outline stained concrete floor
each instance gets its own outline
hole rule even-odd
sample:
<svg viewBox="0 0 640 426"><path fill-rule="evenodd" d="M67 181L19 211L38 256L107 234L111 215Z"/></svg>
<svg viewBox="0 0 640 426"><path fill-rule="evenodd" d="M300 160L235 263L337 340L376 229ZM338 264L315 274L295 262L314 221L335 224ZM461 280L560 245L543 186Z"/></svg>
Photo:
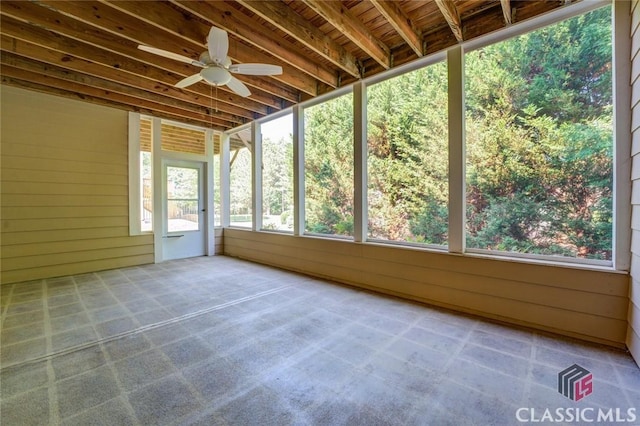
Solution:
<svg viewBox="0 0 640 426"><path fill-rule="evenodd" d="M520 417L539 419L546 409L586 407L635 409L640 423L640 370L626 352L498 324L474 317L357 290L320 280L227 257L201 258L1 286L2 329L1 374L1 425L173 425L381 425L500 425L519 424L515 414L521 407ZM557 373L576 362L594 374L594 392L577 403L557 393Z"/></svg>

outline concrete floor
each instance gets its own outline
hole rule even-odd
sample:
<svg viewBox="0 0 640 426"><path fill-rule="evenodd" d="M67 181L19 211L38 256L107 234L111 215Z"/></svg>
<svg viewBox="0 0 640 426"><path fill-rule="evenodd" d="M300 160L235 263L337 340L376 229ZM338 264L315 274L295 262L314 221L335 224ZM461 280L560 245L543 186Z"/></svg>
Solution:
<svg viewBox="0 0 640 426"><path fill-rule="evenodd" d="M226 257L201 258L2 286L1 421L2 425L55 424L96 425L159 424L246 425L403 425L491 425L519 424L515 414L522 406L521 417L542 417L545 408L579 407L635 409L640 423L640 370L627 353L522 329L508 327L474 317L348 288L316 279ZM575 403L557 392L557 373L576 362L594 374L594 393Z"/></svg>

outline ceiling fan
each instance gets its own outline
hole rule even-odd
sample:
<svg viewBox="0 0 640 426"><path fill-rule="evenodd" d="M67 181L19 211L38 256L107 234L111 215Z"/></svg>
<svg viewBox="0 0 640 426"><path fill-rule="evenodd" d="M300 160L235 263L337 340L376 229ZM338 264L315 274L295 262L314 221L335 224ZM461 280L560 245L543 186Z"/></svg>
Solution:
<svg viewBox="0 0 640 426"><path fill-rule="evenodd" d="M231 74L258 75L277 75L282 74L282 67L275 65L255 63L233 64L227 55L229 46L228 36L227 32L216 27L212 27L207 38L207 50L200 55L198 60L194 60L186 56L149 46L139 44L138 49L179 61L194 65L203 68L200 72L185 78L173 86L183 88L204 80L210 84L216 86L226 85L233 91L241 96L246 97L252 94L246 85Z"/></svg>

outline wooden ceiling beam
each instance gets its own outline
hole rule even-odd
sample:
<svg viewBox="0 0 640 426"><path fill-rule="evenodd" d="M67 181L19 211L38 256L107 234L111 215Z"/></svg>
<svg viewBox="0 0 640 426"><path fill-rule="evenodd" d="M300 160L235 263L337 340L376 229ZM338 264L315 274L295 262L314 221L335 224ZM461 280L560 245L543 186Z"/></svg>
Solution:
<svg viewBox="0 0 640 426"><path fill-rule="evenodd" d="M117 80L120 73L128 72L136 78L150 80L154 82L177 81L184 76L175 74L140 62L132 60L128 57L100 49L94 47L78 41L16 20L3 14L0 19L0 33L50 50L68 54L82 59L109 67L113 74L112 80ZM253 100L230 94L226 94L223 101L251 110L264 108ZM204 85L193 85L188 89L208 98L211 96L211 88ZM273 109L282 105L274 99Z"/></svg>
<svg viewBox="0 0 640 426"><path fill-rule="evenodd" d="M175 116L164 112L150 110L137 105L129 105L107 99L100 98L58 88L30 82L19 78L14 78L3 75L1 79L2 84L24 89L32 91L36 91L48 94L109 107L129 111L137 112L141 114L150 115L194 125L210 127L210 124ZM217 130L225 130L222 126L213 126Z"/></svg>
<svg viewBox="0 0 640 426"><path fill-rule="evenodd" d="M422 57L424 53L423 49L422 34L420 30L416 28L411 20L398 5L398 2L391 0L370 0L380 14L382 14L389 23L395 30L405 41L418 57Z"/></svg>
<svg viewBox="0 0 640 426"><path fill-rule="evenodd" d="M210 29L210 25L205 24L198 19L191 19L187 23L185 15L168 3L154 2L154 8L149 8L146 2L134 1L113 1L104 3L129 15L131 20L141 20L155 26L157 31L166 31L200 45L203 52L206 48L206 38ZM236 62L243 63L253 63L257 62L274 64L283 67L282 75L266 77L240 78L248 83L255 80L257 84L261 80L268 81L272 79L284 84L294 89L294 93L299 91L315 96L317 92L317 80L305 74L299 72L291 66L230 37L228 56ZM278 95L293 102L299 102L299 95L296 93L296 100L284 94ZM157 42L150 46L165 48L162 46L158 46ZM53 0L51 4L57 4Z"/></svg>
<svg viewBox="0 0 640 426"><path fill-rule="evenodd" d="M92 87L114 93L128 96L162 105L184 111L185 117L197 119L198 116L208 116L218 121L222 124L226 122L225 127L235 127L241 123L237 118L225 113L220 112L214 113L213 109L208 108L181 101L141 89L131 87L96 77L70 71L63 68L23 58L7 52L1 52L0 57L0 62L5 68L22 70ZM193 118L190 114L194 114Z"/></svg>
<svg viewBox="0 0 640 426"><path fill-rule="evenodd" d="M116 35L109 29L111 25L123 24L127 16L119 12L115 17L108 7L96 8L100 5L90 2L54 2L50 5L45 2L40 2L46 6L42 7L30 2L8 1L3 3L3 14L28 22L35 23L58 33L101 48L105 48L112 52L124 55L134 60L141 61L153 66L160 67L177 74L178 78L166 82L172 84L187 76L198 72L198 68L190 65L162 58L156 55L141 51L137 47L141 42L137 40ZM279 96L263 92L254 93L251 99L273 108L281 109L282 101ZM148 38L154 38L153 27L149 26L143 34ZM237 98L242 98L223 85L220 89L234 95ZM52 10L54 5L58 11ZM136 27L144 26L139 23Z"/></svg>
<svg viewBox="0 0 640 426"><path fill-rule="evenodd" d="M165 95L175 99L193 103L202 106L207 107L211 105L212 101L208 94L205 96L195 92L189 93L166 84L138 77L126 72L115 73L111 67L89 61L9 37L5 35L0 35L0 49L26 58L30 58L76 72L94 76L126 85L132 87L138 87L144 90ZM260 111L253 111L230 104L227 98L218 103L220 110L234 116L243 121L250 120L266 115L268 111L266 107L258 104L254 108L259 107Z"/></svg>
<svg viewBox="0 0 640 426"><path fill-rule="evenodd" d="M63 90L77 93L83 95L90 96L96 99L102 99L114 102L131 107L136 106L144 108L153 114L158 111L178 117L180 119L188 119L202 123L201 125L207 126L211 123L219 127L226 128L230 128L229 123L207 115L193 112L187 112L181 109L141 99L131 96L112 92L103 89L61 79L47 75L3 65L2 75L6 77L17 79L45 86L54 87Z"/></svg>
<svg viewBox="0 0 640 426"><path fill-rule="evenodd" d="M250 23L249 17L226 2L212 2L176 0L171 0L174 4L214 25L227 31L245 42L263 50L267 53L272 55L314 78L334 88L338 87L338 73L333 71L310 60L296 45L281 37L276 38L273 32L263 26Z"/></svg>
<svg viewBox="0 0 640 426"><path fill-rule="evenodd" d="M508 26L512 24L512 10L510 0L500 0L501 5L505 22L506 25Z"/></svg>
<svg viewBox="0 0 640 426"><path fill-rule="evenodd" d="M238 3L287 34L294 38L300 43L332 63L353 77L360 77L360 70L356 58L344 48L286 5L278 1L241 0L237 0Z"/></svg>
<svg viewBox="0 0 640 426"><path fill-rule="evenodd" d="M389 47L375 37L360 20L355 17L350 11L341 1L311 0L303 0L307 5L343 34L386 69L391 68L391 55Z"/></svg>
<svg viewBox="0 0 640 426"><path fill-rule="evenodd" d="M455 36L459 43L460 42L464 41L461 18L453 0L435 0L437 5L448 24L451 30Z"/></svg>

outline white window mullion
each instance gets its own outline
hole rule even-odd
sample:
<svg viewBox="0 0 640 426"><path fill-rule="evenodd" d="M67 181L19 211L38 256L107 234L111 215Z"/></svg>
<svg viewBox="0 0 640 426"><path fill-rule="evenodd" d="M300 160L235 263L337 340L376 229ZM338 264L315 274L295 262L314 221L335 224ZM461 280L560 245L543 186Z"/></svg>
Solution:
<svg viewBox="0 0 640 426"><path fill-rule="evenodd" d="M230 136L226 133L222 133L220 137L220 192L220 201L221 225L224 229L230 226Z"/></svg>
<svg viewBox="0 0 640 426"><path fill-rule="evenodd" d="M305 206L304 151L304 115L302 107L298 105L293 107L293 187L294 217L294 227L293 231L294 235L303 235L305 230Z"/></svg>
<svg viewBox="0 0 640 426"><path fill-rule="evenodd" d="M214 204L215 195L214 184L214 174L216 171L214 168L214 131L208 128L205 132L205 138L206 174L205 179L206 183L205 212L207 228L206 229L206 254L212 257L215 253L215 237L214 226L215 222L214 211L215 213Z"/></svg>
<svg viewBox="0 0 640 426"><path fill-rule="evenodd" d="M461 253L465 251L465 206L466 202L465 191L465 111L464 88L464 52L462 46L457 46L447 51L448 90L449 175L449 203L448 246L450 252Z"/></svg>
<svg viewBox="0 0 640 426"><path fill-rule="evenodd" d="M141 212L143 208L141 204L142 185L141 174L140 130L140 113L129 112L128 119L128 146L129 168L129 177L128 181L129 189L129 235L141 235Z"/></svg>
<svg viewBox="0 0 640 426"><path fill-rule="evenodd" d="M152 118L152 162L153 192L152 196L153 202L153 217L152 215L154 238L154 243L155 263L160 263L163 259L163 251L162 238L165 233L163 217L166 215L164 199L166 198L163 193L163 186L162 157L161 152L162 150L161 119L157 118Z"/></svg>
<svg viewBox="0 0 640 426"><path fill-rule="evenodd" d="M614 168L613 201L613 263L615 269L627 271L630 269L631 225L631 110L631 63L630 59L631 43L630 35L631 29L631 2L619 1L613 1L612 44L613 52L613 102L614 144L613 160Z"/></svg>
<svg viewBox="0 0 640 426"><path fill-rule="evenodd" d="M366 113L367 99L366 86L361 80L353 85L353 102L354 142L354 206L353 211L354 229L353 234L355 242L364 242L367 238L367 209L368 205L367 200L367 117Z"/></svg>
<svg viewBox="0 0 640 426"><path fill-rule="evenodd" d="M262 156L262 139L260 123L253 121L251 125L252 141L252 196L252 208L253 224L252 231L262 230Z"/></svg>

